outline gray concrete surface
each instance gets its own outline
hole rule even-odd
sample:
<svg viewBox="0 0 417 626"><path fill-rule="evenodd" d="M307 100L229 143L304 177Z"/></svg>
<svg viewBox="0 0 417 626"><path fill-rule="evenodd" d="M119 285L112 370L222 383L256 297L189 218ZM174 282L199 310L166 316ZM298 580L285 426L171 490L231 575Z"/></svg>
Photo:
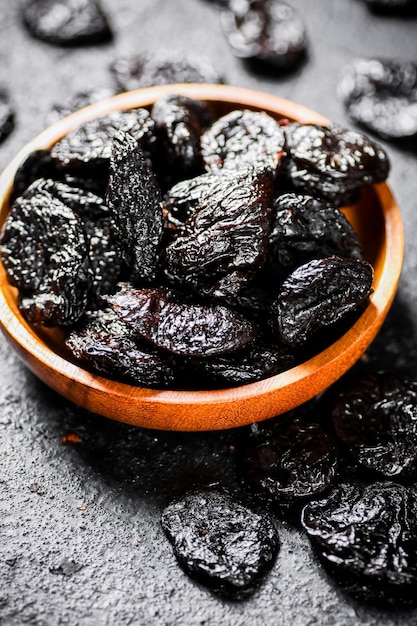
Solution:
<svg viewBox="0 0 417 626"><path fill-rule="evenodd" d="M205 434L173 434L135 429L80 410L55 394L31 375L1 336L0 341L0 625L58 626L196 625L323 626L417 626L417 611L382 611L359 604L338 590L316 562L306 539L296 528L277 518L282 546L277 562L259 592L244 602L231 603L220 599L188 578L179 568L159 525L162 507L190 486L217 482L239 490L233 455L237 431ZM417 61L417 19L374 17L360 0L292 0L292 5L301 10L309 33L309 59L295 74L269 77L253 74L232 54L220 30L218 7L208 0L124 0L105 2L117 36L112 44L93 48L62 50L28 37L19 20L19 3L2 1L0 5L0 82L9 90L17 111L17 126L12 136L0 146L0 168L4 166L24 143L45 127L52 104L69 99L73 93L93 87L112 87L108 64L125 52L168 47L206 55L224 74L229 83L261 89L299 102L342 124L350 124L336 95L336 85L341 66L357 56L401 57ZM392 159L390 183L402 210L406 231L406 257L399 292L387 321L365 359L378 368L388 366L417 376L417 323L415 313L417 301L417 155L381 141ZM62 438L69 433L78 433L79 443L64 446Z"/></svg>

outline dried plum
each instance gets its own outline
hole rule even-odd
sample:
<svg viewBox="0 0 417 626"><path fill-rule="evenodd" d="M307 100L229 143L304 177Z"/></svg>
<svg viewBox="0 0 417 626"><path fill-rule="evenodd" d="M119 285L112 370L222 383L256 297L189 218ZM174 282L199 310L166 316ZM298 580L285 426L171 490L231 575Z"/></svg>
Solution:
<svg viewBox="0 0 417 626"><path fill-rule="evenodd" d="M148 282L155 279L160 252L159 248L163 232L162 201L161 193L146 159L135 138L128 133L119 132L114 138L111 158L109 183L106 197L111 213L115 241L120 248L123 258L130 270L132 279Z"/></svg>
<svg viewBox="0 0 417 626"><path fill-rule="evenodd" d="M271 225L272 183L272 175L270 171L251 171L237 171L234 178L228 175L224 177L220 174L215 184L209 183L207 196L202 195L198 206L191 215L176 240L167 246L165 254L166 269L168 276L180 285L184 285L201 295L222 298L235 295L256 273L266 261L266 248Z"/></svg>
<svg viewBox="0 0 417 626"><path fill-rule="evenodd" d="M360 467L373 471L386 478L401 479L414 476L417 468L417 382L386 372L368 374L353 382L339 393L332 411L332 417L335 433L345 448Z"/></svg>
<svg viewBox="0 0 417 626"><path fill-rule="evenodd" d="M387 59L358 59L343 68L338 85L338 92L351 119L357 123L386 139L417 139L417 64L403 60Z"/></svg>
<svg viewBox="0 0 417 626"><path fill-rule="evenodd" d="M113 311L105 309L87 313L83 317L82 324L70 332L66 340L66 346L81 364L100 373L125 382L152 387L166 387L174 381L173 360L169 355L162 355L150 346L146 346L139 341L137 337L127 325L123 323Z"/></svg>
<svg viewBox="0 0 417 626"><path fill-rule="evenodd" d="M219 594L236 599L247 596L256 590L263 578L272 567L279 549L279 541L276 528L271 518L265 514L258 514L236 502L227 495L212 489L199 491L188 495L182 499L169 505L162 514L162 526L173 547L176 558L187 573Z"/></svg>
<svg viewBox="0 0 417 626"><path fill-rule="evenodd" d="M63 117L67 116L80 109L97 102L115 95L114 89L104 88L97 88L73 94L71 98L66 102L53 105L47 117L48 123L52 124Z"/></svg>
<svg viewBox="0 0 417 626"><path fill-rule="evenodd" d="M42 178L55 178L57 174L49 149L38 149L31 152L24 158L16 171L13 183L12 201L24 193L25 190L36 180Z"/></svg>
<svg viewBox="0 0 417 626"><path fill-rule="evenodd" d="M238 57L257 61L279 69L291 69L299 64L305 55L307 47L307 38L303 19L294 8L284 3L273 0L229 0L228 6L221 14L221 19L223 30L234 53Z"/></svg>
<svg viewBox="0 0 417 626"><path fill-rule="evenodd" d="M247 110L234 110L217 120L201 137L201 151L206 171L216 171L222 168L228 168L237 169L251 167L262 169L268 168L275 173L280 163L285 143L285 137L283 129L276 120L266 113Z"/></svg>
<svg viewBox="0 0 417 626"><path fill-rule="evenodd" d="M291 124L285 127L287 142L286 175L296 191L322 197L339 204L349 202L354 194L361 186L377 183L385 180L389 172L389 159L383 148L359 132L343 128L335 123L325 126L313 124Z"/></svg>
<svg viewBox="0 0 417 626"><path fill-rule="evenodd" d="M417 564L417 502L416 491L391 482L384 482L364 486L348 483L335 488L327 497L307 504L302 513L302 523L319 558L325 567L347 591L369 601L392 606L416 602Z"/></svg>
<svg viewBox="0 0 417 626"><path fill-rule="evenodd" d="M279 340L294 348L306 342L320 331L339 322L345 316L359 308L368 298L372 291L373 273L372 265L364 261L345 259L337 257L327 257L329 258L310 261L294 270L283 283L277 298L271 308L271 326Z"/></svg>
<svg viewBox="0 0 417 626"><path fill-rule="evenodd" d="M99 0L26 0L22 8L22 19L29 32L36 38L58 46L74 46L94 44L109 41L112 37L112 32L109 21L102 8Z"/></svg>
<svg viewBox="0 0 417 626"><path fill-rule="evenodd" d="M331 487L338 476L338 454L335 444L316 414L318 408L313 408L311 418L307 410L299 409L281 416L252 432L241 444L238 457L243 478L258 491L280 505L292 505L305 503L306 499L320 495Z"/></svg>
<svg viewBox="0 0 417 626"><path fill-rule="evenodd" d="M219 355L236 350L252 342L258 334L257 327L241 315L224 306L207 306L185 302L172 292L165 289L134 289L127 285L114 295L105 297L105 301L111 306L120 318L134 330L137 334L158 347L178 355L191 356L202 356Z"/></svg>

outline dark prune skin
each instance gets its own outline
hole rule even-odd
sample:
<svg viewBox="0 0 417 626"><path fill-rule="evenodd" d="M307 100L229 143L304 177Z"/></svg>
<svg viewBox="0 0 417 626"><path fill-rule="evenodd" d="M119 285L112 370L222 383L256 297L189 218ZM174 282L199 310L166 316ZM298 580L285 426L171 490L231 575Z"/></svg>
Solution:
<svg viewBox="0 0 417 626"><path fill-rule="evenodd" d="M77 321L86 308L92 283L92 278L88 256L88 244L81 219L67 206L50 194L45 193L31 194L29 187L27 194L17 199L12 207L1 236L1 246L2 260L11 284L19 288L19 306L26 318L35 325L42 324L47 326L68 325Z"/></svg>
<svg viewBox="0 0 417 626"><path fill-rule="evenodd" d="M353 461L361 467L376 473L381 477L398 480L414 478L417 470L417 382L386 372L379 372L365 375L351 383L338 394L332 410L332 421L336 436Z"/></svg>
<svg viewBox="0 0 417 626"><path fill-rule="evenodd" d="M285 162L287 176L295 191L321 197L340 205L350 201L353 193L358 191L361 186L377 183L386 180L390 166L389 159L383 148L360 132L346 129L336 124L325 126L313 124L298 124L294 123L285 127L287 156Z"/></svg>
<svg viewBox="0 0 417 626"><path fill-rule="evenodd" d="M183 285L202 296L220 299L234 295L240 291L264 264L266 259L266 247L271 226L272 210L272 187L273 179L270 171L237 171L234 180L229 174L224 177L220 174L215 184L208 184L206 196L202 194L197 208L194 210L175 240L165 249L165 264L167 276L177 284Z"/></svg>
<svg viewBox="0 0 417 626"><path fill-rule="evenodd" d="M356 233L344 215L339 209L320 199L305 195L291 193L287 193L277 197L274 201L274 217L268 245L268 262L277 274L283 276L287 275L297 267L313 259L335 256L357 259L361 258L362 252Z"/></svg>
<svg viewBox="0 0 417 626"><path fill-rule="evenodd" d="M130 271L132 279L137 281L152 282L156 277L160 251L160 245L163 233L162 198L160 189L146 159L135 138L128 133L119 132L114 138L112 153L110 161L110 171L109 182L106 197L111 214L114 238L121 251L122 257Z"/></svg>
<svg viewBox="0 0 417 626"><path fill-rule="evenodd" d="M281 70L286 70L294 68L304 59L307 48L307 41L306 32L303 20L296 10L284 3L273 0L230 0L226 9L221 14L221 20L224 33L235 55L240 58L247 59Z"/></svg>
<svg viewBox="0 0 417 626"><path fill-rule="evenodd" d="M386 139L393 140L412 140L417 138L417 64L410 61L391 59L362 58L354 61L342 69L338 84L338 94L345 106L349 117L356 123Z"/></svg>
<svg viewBox="0 0 417 626"><path fill-rule="evenodd" d="M59 46L80 46L108 42L112 37L112 32L108 18L103 11L99 0L25 0L22 9L22 19L29 32L37 39Z"/></svg>
<svg viewBox="0 0 417 626"><path fill-rule="evenodd" d="M352 483L341 484L325 498L308 503L303 510L301 521L318 557L326 569L346 591L368 602L392 607L416 603L417 563L417 499L415 489L388 482L361 485Z"/></svg>
<svg viewBox="0 0 417 626"><path fill-rule="evenodd" d="M105 296L104 299L123 321L127 324L141 337L158 347L174 354L185 356L204 356L219 355L237 350L254 341L258 334L258 328L243 316L224 306L208 306L182 301L177 294L162 288L135 289L126 284L119 292L111 296Z"/></svg>
<svg viewBox="0 0 417 626"><path fill-rule="evenodd" d="M49 149L39 149L31 152L24 158L16 171L13 183L12 202L18 197L23 194L26 189L36 180L42 178L57 178L57 173Z"/></svg>
<svg viewBox="0 0 417 626"><path fill-rule="evenodd" d="M303 506L307 499L320 496L332 486L338 477L339 469L338 451L329 433L325 430L317 413L317 408L311 409L312 415L300 408L277 418L252 431L248 437L242 441L238 454L238 462L243 479L257 491L279 506Z"/></svg>
<svg viewBox="0 0 417 626"><path fill-rule="evenodd" d="M279 340L293 348L304 344L320 331L337 323L366 302L372 291L373 273L372 266L365 261L329 257L325 259L312 260L294 270L283 283L276 300L271 307L270 325Z"/></svg>
<svg viewBox="0 0 417 626"><path fill-rule="evenodd" d="M262 169L269 168L275 174L281 161L285 143L284 131L277 121L265 112L258 112L243 109L232 111L214 122L201 137L201 150L205 168L209 173L224 168L238 169L250 167Z"/></svg>
<svg viewBox="0 0 417 626"><path fill-rule="evenodd" d="M137 337L127 325L110 309L106 309L86 313L77 327L71 330L65 341L66 346L81 365L101 374L123 382L149 387L165 388L174 382L173 358L168 355L163 355L150 346L140 342Z"/></svg>
<svg viewBox="0 0 417 626"><path fill-rule="evenodd" d="M279 540L277 530L271 518L265 514L259 514L233 500L228 494L211 489L194 492L167 506L161 517L162 527L173 547L174 553L185 572L220 595L234 599L247 597L256 590L264 577L272 567L279 549Z"/></svg>

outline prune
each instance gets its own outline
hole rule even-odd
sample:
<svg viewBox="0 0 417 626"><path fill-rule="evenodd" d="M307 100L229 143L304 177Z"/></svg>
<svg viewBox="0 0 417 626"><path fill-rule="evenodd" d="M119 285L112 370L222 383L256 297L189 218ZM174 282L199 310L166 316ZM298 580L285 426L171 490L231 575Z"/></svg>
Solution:
<svg viewBox="0 0 417 626"><path fill-rule="evenodd" d="M107 88L96 88L88 91L85 91L73 94L71 98L66 102L53 105L47 117L48 121L50 124L80 109L104 99L108 98L114 95L114 90Z"/></svg>
<svg viewBox="0 0 417 626"><path fill-rule="evenodd" d="M361 186L377 183L385 180L389 172L389 159L383 148L359 132L343 128L336 124L325 126L310 124L291 124L284 128L287 140L286 147L288 155L286 159L286 174L295 190L315 196L319 195L328 200L342 204L351 200L352 196Z"/></svg>
<svg viewBox="0 0 417 626"><path fill-rule="evenodd" d="M113 311L105 309L83 315L82 324L70 332L65 342L67 347L81 364L95 371L122 381L150 387L166 387L174 381L173 360L169 355L162 355L150 346L146 346L139 341L137 337L127 325L123 323Z"/></svg>
<svg viewBox="0 0 417 626"><path fill-rule="evenodd" d="M116 243L120 247L123 259L126 263L131 273L132 279L148 282L155 279L159 257L159 248L163 232L162 201L161 193L146 159L135 138L128 133L121 132L115 135L110 163L110 173L107 194L107 202L111 212L114 236Z"/></svg>
<svg viewBox="0 0 417 626"><path fill-rule="evenodd" d="M415 139L417 135L417 64L401 60L375 59L357 59L342 70L338 85L338 93L342 100L351 119L357 123L386 139Z"/></svg>
<svg viewBox="0 0 417 626"><path fill-rule="evenodd" d="M131 327L137 334L158 347L175 354L187 356L202 356L219 355L236 350L252 342L258 334L257 327L241 315L224 306L207 306L185 302L172 292L161 288L137 289L126 286L113 296L104 296L105 300L123 321Z"/></svg>
<svg viewBox="0 0 417 626"><path fill-rule="evenodd" d="M385 372L364 375L338 394L332 413L335 434L352 457L361 467L369 469L387 478L398 479L414 476L417 468L417 382Z"/></svg>
<svg viewBox="0 0 417 626"><path fill-rule="evenodd" d="M364 261L345 259L337 257L327 257L329 258L310 261L294 270L283 283L277 298L271 308L271 326L279 340L294 348L304 343L321 330L335 324L351 312L359 308L368 298L372 291L373 273L372 265Z"/></svg>
<svg viewBox="0 0 417 626"><path fill-rule="evenodd" d="M203 490L187 495L183 499L168 505L162 515L162 526L173 547L176 558L187 573L219 594L237 599L247 596L256 590L263 578L272 567L279 549L279 540L277 530L271 518L265 514L258 514L236 502L229 495L212 490Z"/></svg>
<svg viewBox="0 0 417 626"><path fill-rule="evenodd" d="M361 259L361 248L356 233L342 212L325 201L305 195L289 193L277 197L274 201L274 218L268 246L268 260L275 272L279 275L287 275L297 267L315 258L323 258L336 255L337 256L357 259Z"/></svg>
<svg viewBox="0 0 417 626"><path fill-rule="evenodd" d="M238 458L243 478L258 491L280 505L298 505L304 503L309 498L315 497L329 489L334 483L338 475L338 453L334 443L315 414L309 415L307 410L299 409L276 418L263 427L253 431L241 444ZM317 413L318 408L308 409Z"/></svg>
<svg viewBox="0 0 417 626"><path fill-rule="evenodd" d="M378 13L384 13L388 14L397 15L409 14L413 15L417 13L417 4L415 0L363 0L369 7L373 12Z"/></svg>
<svg viewBox="0 0 417 626"><path fill-rule="evenodd" d="M33 151L27 155L19 166L16 172L13 183L12 201L18 197L36 180L42 178L55 178L57 174L49 149L39 149Z"/></svg>
<svg viewBox="0 0 417 626"><path fill-rule="evenodd" d="M285 136L282 127L268 113L246 110L235 110L218 119L201 137L201 151L206 171L216 171L222 168L228 168L237 169L251 167L262 169L268 168L275 173L280 163L285 143Z"/></svg>
<svg viewBox="0 0 417 626"><path fill-rule="evenodd" d="M58 46L75 46L93 44L109 41L112 37L112 31L107 17L103 11L99 0L26 0L22 8L22 19L29 32L36 38Z"/></svg>
<svg viewBox="0 0 417 626"><path fill-rule="evenodd" d="M167 246L165 253L166 270L169 277L201 295L222 298L235 295L256 273L264 264L266 257L266 247L271 224L272 177L271 171L256 171L250 170L237 172L233 180L228 174L225 178L220 174L216 183L208 186L208 194L201 197L198 207L191 215L176 240Z"/></svg>
<svg viewBox="0 0 417 626"><path fill-rule="evenodd" d="M88 244L81 219L67 206L50 194L46 193L32 194L28 188L28 197L20 196L13 205L4 227L1 238L1 246L2 260L10 282L19 289L19 305L26 318L34 324L57 325L66 325L74 323L81 315L86 307L92 279L88 256Z"/></svg>
<svg viewBox="0 0 417 626"><path fill-rule="evenodd" d="M215 84L224 83L224 78L211 64L208 60L195 54L190 57L179 51L158 49L146 53L132 54L118 58L110 66L118 91L124 92L155 85L202 82Z"/></svg>
<svg viewBox="0 0 417 626"><path fill-rule="evenodd" d="M15 113L10 101L9 96L5 91L0 90L0 142L4 141L11 133L13 131L15 123Z"/></svg>
<svg viewBox="0 0 417 626"><path fill-rule="evenodd" d="M302 513L302 523L320 560L326 568L346 590L364 599L380 604L391 605L416 602L417 564L417 504L416 491L390 482L362 486L351 483L343 484L336 488L325 498L307 503Z"/></svg>
<svg viewBox="0 0 417 626"><path fill-rule="evenodd" d="M289 69L295 67L304 58L307 47L307 41L304 23L301 17L295 9L282 2L271 0L229 0L227 9L221 12L221 19L223 30L234 53L238 57L253 60L281 69Z"/></svg>

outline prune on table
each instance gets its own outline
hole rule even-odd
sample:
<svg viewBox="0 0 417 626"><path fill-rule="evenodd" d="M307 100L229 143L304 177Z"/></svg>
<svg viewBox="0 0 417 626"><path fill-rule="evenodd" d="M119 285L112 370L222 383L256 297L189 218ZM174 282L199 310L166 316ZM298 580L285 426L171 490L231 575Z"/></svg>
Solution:
<svg viewBox="0 0 417 626"><path fill-rule="evenodd" d="M291 193L286 193L274 199L274 217L268 245L268 259L271 266L278 275L287 275L297 267L313 259L337 256L356 259L360 259L362 254L361 248L356 234L350 223L339 209L320 199L311 196Z"/></svg>
<svg viewBox="0 0 417 626"><path fill-rule="evenodd" d="M298 65L305 55L307 47L307 38L303 19L294 8L284 3L273 0L229 0L228 6L221 14L221 21L224 33L236 57L257 61L279 69L290 69Z"/></svg>
<svg viewBox="0 0 417 626"><path fill-rule="evenodd" d="M256 590L264 577L272 567L279 549L279 540L277 531L273 521L267 514L259 514L236 502L227 494L213 489L194 492L167 506L162 515L161 522L164 530L173 547L174 553L180 564L190 576L213 589L218 594L236 599L246 597Z"/></svg>
<svg viewBox="0 0 417 626"><path fill-rule="evenodd" d="M67 347L81 364L97 372L119 380L149 387L166 387L174 381L173 359L170 355L160 353L151 346L139 341L137 335L111 310L106 309L86 313L77 327L71 330L65 342Z"/></svg>
<svg viewBox="0 0 417 626"><path fill-rule="evenodd" d="M325 567L346 590L362 599L383 605L416 604L417 566L417 500L415 488L409 488L389 482L383 482L363 486L352 483L343 484L333 489L331 493L323 499L309 502L302 511L302 523L320 560Z"/></svg>
<svg viewBox="0 0 417 626"><path fill-rule="evenodd" d="M118 58L111 64L110 69L113 75L117 89L121 92L157 85L184 83L208 83L217 84L225 82L223 76L211 64L208 60L193 53L192 57L179 50L170 50L159 49L141 53L134 53Z"/></svg>
<svg viewBox="0 0 417 626"><path fill-rule="evenodd" d="M372 291L373 273L372 266L366 261L347 259L334 256L323 259L315 259L295 269L283 282L277 297L271 307L270 325L278 339L293 348L304 344L320 331L335 324L352 312L360 308L367 300Z"/></svg>
<svg viewBox="0 0 417 626"><path fill-rule="evenodd" d="M209 127L201 137L201 151L206 171L215 171L225 168L237 169L251 167L262 169L268 168L275 173L281 161L285 144L285 135L283 129L276 120L267 113L247 110L234 110L220 118Z"/></svg>
<svg viewBox="0 0 417 626"><path fill-rule="evenodd" d="M343 68L338 85L338 93L344 104L351 119L360 125L386 139L417 139L417 64L411 61L388 59L363 58L356 60Z"/></svg>
<svg viewBox="0 0 417 626"><path fill-rule="evenodd" d="M338 475L338 453L334 441L322 425L320 417L316 415L318 408L308 408L312 412L311 417L306 409L300 408L277 418L252 432L242 443L239 450L238 460L243 478L259 492L281 506L305 504L306 499L321 495L333 485Z"/></svg>
<svg viewBox="0 0 417 626"><path fill-rule="evenodd" d="M401 479L414 477L417 469L417 382L386 372L379 372L365 375L353 382L338 394L332 412L332 418L335 434L349 454L360 467L373 471L386 478Z"/></svg>
<svg viewBox="0 0 417 626"><path fill-rule="evenodd" d="M102 8L99 0L25 0L22 9L22 19L29 32L36 38L58 46L76 46L100 43L109 41L112 37L112 32L109 21Z"/></svg>
<svg viewBox="0 0 417 626"><path fill-rule="evenodd" d="M73 210L48 193L31 194L30 187L26 194L18 198L13 205L1 235L1 246L2 260L11 284L19 288L19 307L30 322L47 326L72 324L81 316L87 306L88 296L92 283L92 275L89 264L88 251L88 244L82 221Z"/></svg>
<svg viewBox="0 0 417 626"><path fill-rule="evenodd" d="M156 278L157 269L163 232L162 199L160 190L157 184L153 173L137 141L131 134L121 132L115 135L113 142L113 148L110 161L110 172L108 188L106 196L108 205L110 209L115 241L121 250L122 257L129 269L132 279L150 282Z"/></svg>
<svg viewBox="0 0 417 626"><path fill-rule="evenodd" d="M4 141L11 133L14 129L15 121L15 112L10 100L8 93L0 89L0 142Z"/></svg>
<svg viewBox="0 0 417 626"><path fill-rule="evenodd" d="M213 185L211 180L205 196L201 186L202 195L197 208L193 211L175 240L166 247L165 254L166 274L179 285L185 285L190 289L203 296L222 298L236 295L264 264L266 259L266 247L271 225L271 214L273 177L269 170L242 170L236 172L234 179L228 174L224 177L221 172Z"/></svg>
<svg viewBox="0 0 417 626"><path fill-rule="evenodd" d="M127 324L142 338L171 353L186 356L204 356L219 355L237 350L254 341L259 332L257 327L243 316L224 306L208 306L184 301L171 291L161 288L135 289L125 284L117 294L102 297L122 320Z"/></svg>
<svg viewBox="0 0 417 626"><path fill-rule="evenodd" d="M71 98L66 103L53 104L51 110L46 118L50 124L64 117L69 115L78 110L92 104L115 95L114 89L104 88L97 88L73 94Z"/></svg>
<svg viewBox="0 0 417 626"><path fill-rule="evenodd" d="M359 132L347 129L335 124L324 126L313 124L302 124L294 123L285 127L287 156L285 161L286 167L286 175L296 191L322 197L330 201L341 204L351 201L353 195L362 186L384 181L388 177L390 163L387 155L381 146Z"/></svg>

